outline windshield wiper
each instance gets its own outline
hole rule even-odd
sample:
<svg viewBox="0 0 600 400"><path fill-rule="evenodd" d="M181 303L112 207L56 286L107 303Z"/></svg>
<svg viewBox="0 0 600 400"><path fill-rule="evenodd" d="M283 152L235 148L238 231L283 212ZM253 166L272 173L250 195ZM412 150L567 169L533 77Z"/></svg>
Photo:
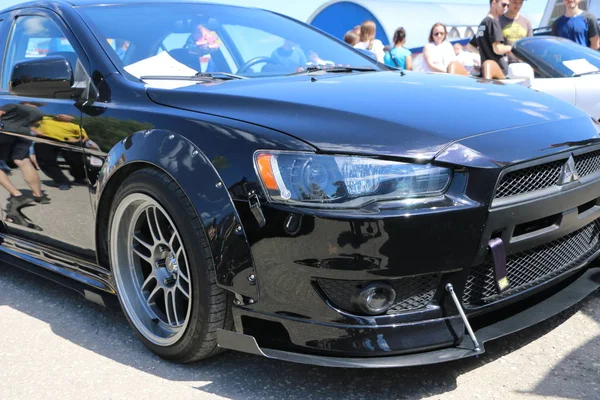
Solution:
<svg viewBox="0 0 600 400"><path fill-rule="evenodd" d="M238 75L222 72L204 72L202 73L198 73L192 76L170 76L166 75L146 76L141 76L140 79L145 80L180 80L199 81L228 80L247 79L249 78Z"/></svg>
<svg viewBox="0 0 600 400"><path fill-rule="evenodd" d="M307 74L318 72L329 73L341 73L362 72L373 72L378 71L374 68L370 67L334 67L326 68L315 66L310 66L301 71L296 72L286 75L289 76Z"/></svg>

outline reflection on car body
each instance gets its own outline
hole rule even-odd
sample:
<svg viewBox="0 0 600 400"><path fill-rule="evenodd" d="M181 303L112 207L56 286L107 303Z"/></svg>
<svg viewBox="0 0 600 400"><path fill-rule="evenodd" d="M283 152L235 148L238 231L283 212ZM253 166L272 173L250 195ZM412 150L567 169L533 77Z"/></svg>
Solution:
<svg viewBox="0 0 600 400"><path fill-rule="evenodd" d="M600 148L596 127L585 113L553 97L513 85L454 76L412 73L391 69L301 23L262 10L211 4L132 1L59 0L22 5L0 12L0 36L9 38L0 48L4 61L0 97L0 110L27 111L18 125L5 116L0 131L2 161L26 160L40 167L24 179L17 173L4 177L3 218L0 259L67 284L97 303L119 303L140 341L160 356L181 362L201 360L228 348L284 360L330 366L385 367L434 363L482 354L485 342L543 320L581 299L599 286L597 267L589 267L600 251ZM431 108L443 98L453 98L453 107Z"/></svg>

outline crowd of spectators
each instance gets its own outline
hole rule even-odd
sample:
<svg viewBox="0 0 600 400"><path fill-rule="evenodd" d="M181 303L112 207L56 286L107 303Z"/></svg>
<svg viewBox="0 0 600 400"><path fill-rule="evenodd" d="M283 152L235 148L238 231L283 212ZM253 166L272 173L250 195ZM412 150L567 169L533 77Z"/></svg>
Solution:
<svg viewBox="0 0 600 400"><path fill-rule="evenodd" d="M422 62L416 63L410 50L405 47L407 32L403 27L397 29L394 34L392 45L385 47L380 40L376 39L376 24L372 21L366 21L346 33L343 41L393 68L465 75L475 75L490 79L504 79L508 74L508 65L519 61L512 51L514 44L519 40L533 35L532 23L520 13L524 0L489 0L490 10L480 24L476 33L465 49L460 43L451 44L448 40L447 27L442 23L437 23L432 26L428 40L423 49ZM580 0L564 0L565 14L557 19L552 26L552 34L556 36L566 38L585 46L598 50L600 46L600 29L593 14L579 8Z"/></svg>

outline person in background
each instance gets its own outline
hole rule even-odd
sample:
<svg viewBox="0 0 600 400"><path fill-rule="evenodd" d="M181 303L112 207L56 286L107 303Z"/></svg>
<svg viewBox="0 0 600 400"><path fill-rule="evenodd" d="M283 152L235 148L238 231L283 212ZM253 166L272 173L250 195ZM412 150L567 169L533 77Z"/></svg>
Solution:
<svg viewBox="0 0 600 400"><path fill-rule="evenodd" d="M57 187L61 190L69 190L72 184L79 185L87 185L85 173L85 168L81 154L69 151L65 152L60 152L60 147L49 143L40 142L35 144L35 148L41 169L54 183L53 185ZM38 128L45 138L55 141L75 144L84 143L89 139L85 130L78 122L72 122L76 119L73 115L59 114L53 117L49 116L44 116L40 122ZM72 182L63 172L63 168L60 167L57 160L60 153L69 167L69 171L74 180Z"/></svg>
<svg viewBox="0 0 600 400"><path fill-rule="evenodd" d="M353 31L355 30L350 30L345 34L344 39L345 43L346 43L353 47L360 41L360 36ZM376 58L375 54L371 51L367 50L357 49L370 57L374 59L376 59Z"/></svg>
<svg viewBox="0 0 600 400"><path fill-rule="evenodd" d="M344 36L344 42L348 44L353 47L360 41L360 36L353 31L355 30L349 30Z"/></svg>
<svg viewBox="0 0 600 400"><path fill-rule="evenodd" d="M520 11L523 5L523 0L510 0L508 10L503 14L499 16L499 20L503 35L506 44L513 46L520 39L533 36L533 32L531 22L525 17L520 14ZM520 61L513 55L508 53L508 64Z"/></svg>
<svg viewBox="0 0 600 400"><path fill-rule="evenodd" d="M116 52L118 56L122 61L129 47L130 43L129 41L121 39L116 39Z"/></svg>
<svg viewBox="0 0 600 400"><path fill-rule="evenodd" d="M403 69L412 70L412 52L404 47L406 40L406 30L402 27L396 30L393 39L394 45L395 46L385 53L384 59L384 63L388 66L394 68L398 68Z"/></svg>
<svg viewBox="0 0 600 400"><path fill-rule="evenodd" d="M286 39L283 45L273 51L271 57L275 62L272 64L285 70L296 70L294 69L305 67L307 63L307 58L304 52L300 49L296 43ZM271 69L266 66L265 70Z"/></svg>
<svg viewBox="0 0 600 400"><path fill-rule="evenodd" d="M453 46L455 53L457 57L457 61L461 63L465 68L470 75L480 75L480 70L481 63L480 54L467 51L464 51L463 46L459 43L455 43Z"/></svg>
<svg viewBox="0 0 600 400"><path fill-rule="evenodd" d="M38 136L44 136L38 131L37 127L44 115L38 108L39 104L32 102L23 102L18 104L6 104L0 108L0 118L4 125L4 130L21 135L14 135L0 134L0 158L6 162L15 164L21 171L25 181L32 191L33 197L36 202L42 204L47 204L51 201L42 190L40 177L30 158L30 148L32 141L25 138L33 133Z"/></svg>
<svg viewBox="0 0 600 400"><path fill-rule="evenodd" d="M498 18L502 15L509 5L508 0L490 0L490 11L480 24L477 32L468 45L468 50L474 52L479 51L481 58L481 69L482 77L486 79L504 79L508 72L508 64L506 56L512 51L512 46L506 44Z"/></svg>
<svg viewBox="0 0 600 400"><path fill-rule="evenodd" d="M208 57L214 52L218 51L223 44L217 33L204 27L201 23L193 23L193 28L183 47L170 50L168 54L178 62L185 65L190 68L199 72L203 72L202 59ZM204 72L216 71L214 62L211 58Z"/></svg>
<svg viewBox="0 0 600 400"><path fill-rule="evenodd" d="M589 12L581 10L579 7L580 0L564 0L565 10L565 14L557 19L552 26L552 35L572 40L577 43L595 50L600 48L600 34L598 25L596 21L596 16Z"/></svg>
<svg viewBox="0 0 600 400"><path fill-rule="evenodd" d="M376 58L378 62L383 62L384 56L384 47L383 43L379 40L375 39L376 35L376 25L373 21L367 20L361 25L360 36L360 40L354 47L360 50L368 50L374 53Z"/></svg>
<svg viewBox="0 0 600 400"><path fill-rule="evenodd" d="M446 41L447 35L447 29L445 25L441 23L435 23L431 29L429 37L429 42L425 45L423 50L424 70L428 72L435 72L456 74L463 75L468 75L466 69L458 62L453 48L450 42Z"/></svg>
<svg viewBox="0 0 600 400"><path fill-rule="evenodd" d="M34 200L33 198L25 195L19 190L16 188L10 179L5 172L0 170L0 184L3 188L9 192L10 196L7 204L7 208L17 210L24 206L33 202Z"/></svg>

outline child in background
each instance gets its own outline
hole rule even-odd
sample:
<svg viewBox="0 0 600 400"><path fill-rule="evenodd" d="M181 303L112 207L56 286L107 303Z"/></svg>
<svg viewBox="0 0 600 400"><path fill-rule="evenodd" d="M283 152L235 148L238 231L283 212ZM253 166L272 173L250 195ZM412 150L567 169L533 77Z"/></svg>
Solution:
<svg viewBox="0 0 600 400"><path fill-rule="evenodd" d="M384 63L388 66L401 69L412 70L412 54L410 50L404 48L406 41L406 33L405 29L401 27L397 29L394 35L393 42L394 40L394 47L389 51L385 53L384 59Z"/></svg>

